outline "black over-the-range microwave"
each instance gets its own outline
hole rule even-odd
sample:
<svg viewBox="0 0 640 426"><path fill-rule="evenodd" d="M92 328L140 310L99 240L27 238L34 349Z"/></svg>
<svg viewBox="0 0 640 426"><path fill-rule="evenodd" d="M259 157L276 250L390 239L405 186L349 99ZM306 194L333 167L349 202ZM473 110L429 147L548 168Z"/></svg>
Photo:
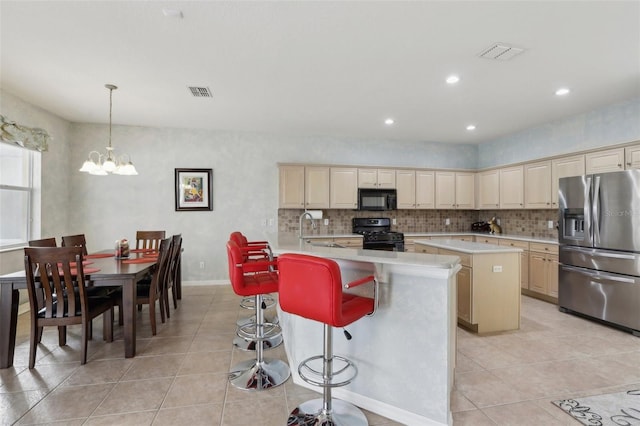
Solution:
<svg viewBox="0 0 640 426"><path fill-rule="evenodd" d="M358 210L376 211L397 210L397 194L395 189L380 189L358 188Z"/></svg>

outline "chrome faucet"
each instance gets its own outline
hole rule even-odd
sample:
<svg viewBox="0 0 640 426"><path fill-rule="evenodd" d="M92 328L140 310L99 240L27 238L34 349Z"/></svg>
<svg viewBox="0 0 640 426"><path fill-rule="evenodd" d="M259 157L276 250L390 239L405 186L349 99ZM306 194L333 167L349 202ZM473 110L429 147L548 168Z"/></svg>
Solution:
<svg viewBox="0 0 640 426"><path fill-rule="evenodd" d="M315 229L316 225L311 214L307 210L300 215L299 220L299 239L303 239L303 228L302 226L304 217L306 216L312 223L312 228Z"/></svg>

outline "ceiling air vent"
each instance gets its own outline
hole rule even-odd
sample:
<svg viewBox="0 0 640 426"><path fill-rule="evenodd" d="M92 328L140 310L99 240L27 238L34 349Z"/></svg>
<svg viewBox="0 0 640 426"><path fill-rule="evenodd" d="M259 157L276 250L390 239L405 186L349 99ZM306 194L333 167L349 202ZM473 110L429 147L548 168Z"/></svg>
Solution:
<svg viewBox="0 0 640 426"><path fill-rule="evenodd" d="M509 60L518 55L524 52L524 49L516 47L501 43L497 43L484 50L478 55L481 58L496 60Z"/></svg>
<svg viewBox="0 0 640 426"><path fill-rule="evenodd" d="M194 97L205 98L212 98L212 94L209 88L207 87L196 87L190 86L189 89L191 93Z"/></svg>

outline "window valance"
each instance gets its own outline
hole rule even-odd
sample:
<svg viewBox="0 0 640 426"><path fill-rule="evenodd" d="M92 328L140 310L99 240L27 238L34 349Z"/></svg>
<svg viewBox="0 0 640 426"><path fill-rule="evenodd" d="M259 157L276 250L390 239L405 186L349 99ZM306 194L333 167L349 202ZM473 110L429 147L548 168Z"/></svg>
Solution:
<svg viewBox="0 0 640 426"><path fill-rule="evenodd" d="M38 128L31 128L21 125L9 120L4 116L0 114L0 141L11 144L18 145L25 148L42 152L48 150L48 142L52 139L44 129Z"/></svg>

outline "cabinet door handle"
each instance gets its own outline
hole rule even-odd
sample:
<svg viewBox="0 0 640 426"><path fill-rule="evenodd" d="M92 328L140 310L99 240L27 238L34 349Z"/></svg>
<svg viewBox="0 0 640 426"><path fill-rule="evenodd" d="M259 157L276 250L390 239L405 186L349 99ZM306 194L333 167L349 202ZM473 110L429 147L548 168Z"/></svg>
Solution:
<svg viewBox="0 0 640 426"><path fill-rule="evenodd" d="M619 163L618 166L620 168L622 168L622 164Z"/></svg>
<svg viewBox="0 0 640 426"><path fill-rule="evenodd" d="M633 164L631 162L627 162L627 166L631 166Z"/></svg>

